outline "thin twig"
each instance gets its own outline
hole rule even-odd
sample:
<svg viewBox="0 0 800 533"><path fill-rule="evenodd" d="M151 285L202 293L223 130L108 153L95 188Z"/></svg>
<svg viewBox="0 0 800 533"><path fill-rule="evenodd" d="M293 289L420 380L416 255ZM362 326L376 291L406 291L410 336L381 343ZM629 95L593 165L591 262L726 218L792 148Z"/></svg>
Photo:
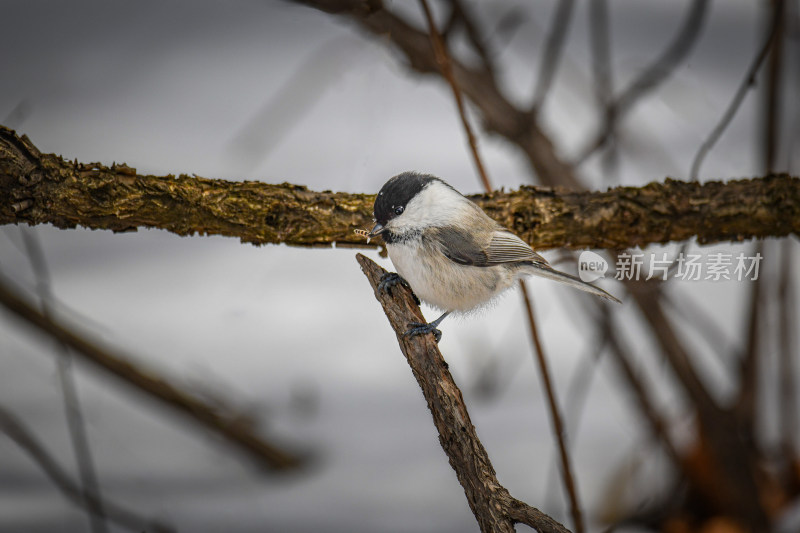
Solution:
<svg viewBox="0 0 800 533"><path fill-rule="evenodd" d="M453 26L460 22L463 26L467 37L473 48L481 60L483 69L492 74L494 73L493 52L489 48L487 40L484 36L482 31L478 27L468 7L460 0L449 0L451 7L451 16L447 26ZM449 31L446 30L442 32L446 42Z"/></svg>
<svg viewBox="0 0 800 533"><path fill-rule="evenodd" d="M739 369L739 389L736 404L736 413L739 419L740 430L751 446L755 447L758 431L756 427L757 405L759 397L760 374L763 366L762 337L766 321L762 320L763 304L763 294L769 290L764 288L766 276L762 274L751 283L750 300L745 320L747 334L744 352ZM761 149L763 165L766 171L772 171L778 146L779 130L779 91L781 76L781 57L783 33L783 0L774 0L772 4L774 25L769 30L769 41L772 46L766 47L768 58L764 96L763 132ZM761 257L764 252L764 241L758 241L754 247L753 256Z"/></svg>
<svg viewBox="0 0 800 533"><path fill-rule="evenodd" d="M640 414L647 422L654 438L663 446L667 456L672 462L674 467L679 468L684 464L676 446L673 442L668 430L669 425L659 411L650 394L650 387L644 382L644 378L635 369L633 364L636 354L632 354L630 349L626 346L622 337L615 327L613 322L614 312L602 309L600 315L600 326L606 333L610 356L627 382L636 399L635 404ZM600 307L601 303L597 302L595 306Z"/></svg>
<svg viewBox="0 0 800 533"><path fill-rule="evenodd" d="M601 129L580 153L573 163L576 167L583 163L593 154L605 145L612 136L616 125L620 118L632 108L637 101L650 92L667 79L677 66L687 55L698 39L708 8L709 0L694 0L688 11L685 21L675 38L659 57L636 78L607 108Z"/></svg>
<svg viewBox="0 0 800 533"><path fill-rule="evenodd" d="M777 25L773 30L775 34L772 47L770 47L766 87L764 91L764 116L763 124L764 130L762 152L763 168L769 172L773 172L776 166L781 134L781 121L782 117L781 108L781 94L784 76L783 69L783 44L786 24L784 18L785 13L783 0L772 0L772 7Z"/></svg>
<svg viewBox="0 0 800 533"><path fill-rule="evenodd" d="M780 428L782 433L780 438L782 447L787 458L796 458L798 452L796 445L798 422L796 381L797 377L795 358L797 350L793 348L793 334L796 330L797 318L793 299L794 289L794 275L796 271L793 264L793 255L792 242L788 240L781 244L782 259L778 278L777 289L779 363L779 374L778 395ZM795 474L796 480L800 474Z"/></svg>
<svg viewBox="0 0 800 533"><path fill-rule="evenodd" d="M592 70L594 78L595 98L599 116L606 117L607 125L607 138L617 140L617 123L616 119L617 109L611 101L613 90L612 67L608 7L608 0L595 0L589 3L589 12L590 52L592 60ZM605 151L601 164L603 176L608 181L613 181L613 177L617 174L619 162L618 143L612 142L610 148Z"/></svg>
<svg viewBox="0 0 800 533"><path fill-rule="evenodd" d="M736 353L736 349L726 333L713 319L708 312L692 299L692 295L684 292L677 297L668 291L662 291L660 300L666 309L671 311L676 318L681 320L686 327L694 327L719 359L720 363L727 363L724 357Z"/></svg>
<svg viewBox="0 0 800 533"><path fill-rule="evenodd" d="M454 76L449 54L447 52L443 41L437 29L430 10L426 0L419 0L426 18L436 59L443 76L448 82L451 88L461 120L469 145L474 164L484 187L487 192L492 190L482 161L477 152L477 141L467 117L466 112L460 90Z"/></svg>
<svg viewBox="0 0 800 533"><path fill-rule="evenodd" d="M64 402L65 414L82 486L82 490L92 530L96 533L108 532L102 501L102 497L89 442L86 432L82 410L72 370L72 357L67 346L62 342L57 342L59 352L55 358ZM48 321L53 319L51 279L42 247L37 234L27 228L22 228L22 237L29 261L36 277L37 285L43 315ZM92 499L92 494L97 496Z"/></svg>
<svg viewBox="0 0 800 533"><path fill-rule="evenodd" d="M595 97L597 106L602 109L609 107L609 101L613 93L610 48L608 0L597 0L589 3L589 27L591 63L594 81Z"/></svg>
<svg viewBox="0 0 800 533"><path fill-rule="evenodd" d="M306 115L312 111L316 105L346 71L345 65L358 61L358 53L363 49L354 45L350 39L338 36L322 43L301 62L297 63L292 73L282 81L281 85L238 130L229 141L227 148L231 159L235 161L237 172L250 172L267 159L284 138L289 136Z"/></svg>
<svg viewBox="0 0 800 533"><path fill-rule="evenodd" d="M165 533L175 531L172 527L154 519L144 518L133 512L107 500L102 500L99 494L83 489L75 483L53 457L16 416L4 408L0 406L0 430L4 433L31 457L53 483L70 502L92 514L96 513L98 509L103 509L103 517L126 529L136 532L149 531Z"/></svg>
<svg viewBox="0 0 800 533"><path fill-rule="evenodd" d="M521 282L520 285L529 325L529 329L534 347L537 360L548 403L551 421L558 446L563 479L570 504L571 513L576 533L584 532L584 526L581 508L579 502L578 492L572 471L571 460L566 441L566 433L552 384L546 358L539 338L530 297L525 284Z"/></svg>
<svg viewBox="0 0 800 533"><path fill-rule="evenodd" d="M124 382L163 404L175 409L234 444L263 466L277 470L286 470L299 467L303 462L300 458L283 450L260 437L248 426L219 414L216 409L158 376L154 372L142 370L124 358L90 341L58 321L48 319L33 306L16 294L5 280L0 277L0 305L39 330L73 349L75 354L105 371L109 372Z"/></svg>
<svg viewBox="0 0 800 533"><path fill-rule="evenodd" d="M588 346L589 355L580 357L579 360L589 359L589 364L580 364L573 374L565 394L564 417L567 434L571 436L571 443L574 447L580 424L589 396L592 380L597 373L597 369L608 347L608 339L607 322L603 322L597 335L590 339ZM546 478L551 480L558 471L553 468L556 461L551 461ZM601 323L603 314L593 319L597 323ZM550 495L555 497L555 492L551 491Z"/></svg>
<svg viewBox="0 0 800 533"><path fill-rule="evenodd" d="M693 160L690 170L690 178L693 182L698 180L700 168L706 156L722 135L736 114L749 90L755 83L757 74L774 43L781 25L783 0L777 0L777 4L773 9L773 16L764 42L752 62L731 101L717 124L698 150Z"/></svg>
<svg viewBox="0 0 800 533"><path fill-rule="evenodd" d="M645 286L642 281L638 284L630 283L629 288L630 292L659 342L669 363L680 383L696 408L702 421L709 421L720 415L723 410L705 386L692 364L692 359L665 313L660 301L660 292Z"/></svg>
<svg viewBox="0 0 800 533"><path fill-rule="evenodd" d="M550 90L556 70L560 62L564 45L574 10L574 0L562 0L557 2L556 9L546 41L542 49L541 64L536 82L532 106L534 116L541 109Z"/></svg>

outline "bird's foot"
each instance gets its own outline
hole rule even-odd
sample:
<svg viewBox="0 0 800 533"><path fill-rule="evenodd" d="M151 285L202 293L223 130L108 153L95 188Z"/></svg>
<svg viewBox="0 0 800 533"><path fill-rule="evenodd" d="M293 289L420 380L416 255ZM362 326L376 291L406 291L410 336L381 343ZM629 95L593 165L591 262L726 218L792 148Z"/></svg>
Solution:
<svg viewBox="0 0 800 533"><path fill-rule="evenodd" d="M438 343L442 336L442 332L437 328L439 320L432 323L421 323L413 322L408 324L409 328L405 333L403 337L413 337L430 333L433 333L435 342Z"/></svg>
<svg viewBox="0 0 800 533"><path fill-rule="evenodd" d="M420 305L421 303L418 297L414 293L407 281L398 274L387 272L381 278L377 286L377 290L391 294L392 288L399 284L409 289L416 304Z"/></svg>

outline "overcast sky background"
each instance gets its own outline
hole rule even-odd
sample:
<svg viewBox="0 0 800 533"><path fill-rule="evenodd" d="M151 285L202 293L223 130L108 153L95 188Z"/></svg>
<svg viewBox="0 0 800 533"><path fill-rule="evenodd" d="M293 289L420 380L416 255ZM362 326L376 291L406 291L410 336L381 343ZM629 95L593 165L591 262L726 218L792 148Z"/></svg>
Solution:
<svg viewBox="0 0 800 533"><path fill-rule="evenodd" d="M317 456L316 466L304 473L277 478L261 475L219 442L105 376L78 363L76 373L98 472L105 496L172 523L181 531L477 531L477 526L438 441L422 397L351 250L307 250L277 246L255 247L220 237L181 238L155 229L124 234L36 227L47 258L60 317L207 398L222 395L257 417L265 434ZM185 173L217 178L300 183L312 188L375 193L388 178L407 169L438 174L466 194L480 190L451 96L444 84L409 74L393 54L330 15L284 2L36 2L4 0L0 38L0 122L26 134L40 150L83 161L121 162L149 174ZM553 440L518 296L514 291L481 316L444 321L441 346L500 479L513 495L567 521L561 487L554 474ZM687 178L695 151L721 115L760 43L764 13L757 1L714 2L706 27L689 61L626 121L633 155L624 156L618 176L602 176L596 157L583 171L594 187ZM581 495L591 517L596 520L610 485L633 457L649 457L645 440L609 365L598 365L578 431L570 433ZM7 314L0 314L0 404L21 416L60 461L74 471L50 341L37 337ZM0 437L0 531L87 531L88 524L14 444ZM587 39L586 2L579 2L560 70L546 109L544 126L567 158L577 153L595 124ZM590 303L584 295L536 279L529 284L562 404L570 406L567 389L575 370L593 361L594 326L575 310ZM615 87L622 87L669 42L682 19L687 2L611 2ZM475 12L492 25L513 7L524 17L520 28L497 53L507 93L524 102L531 93L553 2L497 1L481 3ZM761 175L756 137L759 100L751 95L703 167L702 180ZM733 344L739 339L747 288L738 282L678 282L671 293L705 307ZM501 141L481 135L480 146L495 186L510 188L532 183L523 159ZM0 271L27 290L36 285L16 226L0 228ZM639 364L659 379L651 384L667 411L681 412L673 390L654 357L643 357ZM502 392L487 400L476 383L495 370ZM779 154L780 168L797 172L798 150ZM646 487L657 495L660 462L651 462ZM785 109L784 129L797 131L797 105ZM388 4L418 21L417 3ZM702 251L750 252L750 245L722 245ZM629 340L648 354L650 341L636 332ZM710 357L701 371L714 377L721 372ZM635 483L623 500L640 504ZM624 305L616 323L636 320Z"/></svg>

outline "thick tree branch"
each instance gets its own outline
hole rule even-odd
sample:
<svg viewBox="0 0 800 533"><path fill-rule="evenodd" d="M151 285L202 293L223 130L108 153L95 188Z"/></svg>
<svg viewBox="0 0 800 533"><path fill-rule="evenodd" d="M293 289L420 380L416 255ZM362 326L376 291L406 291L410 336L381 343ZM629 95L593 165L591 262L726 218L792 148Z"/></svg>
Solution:
<svg viewBox="0 0 800 533"><path fill-rule="evenodd" d="M254 244L281 243L297 246L369 246L352 230L371 226L373 195L311 191L301 185L226 181L187 176L160 176L140 175L125 165L86 164L68 161L54 154L42 154L27 138L0 126L0 224L51 224L60 228L83 227L116 231L130 231L143 227L164 229L180 235L207 234L231 236ZM546 188L524 187L517 191L489 193L472 197L487 213L537 248L623 248L697 238L700 243L800 234L800 179L784 175L770 175L763 178L699 184L669 180L640 187L618 187L602 192L573 192Z"/></svg>
<svg viewBox="0 0 800 533"><path fill-rule="evenodd" d="M460 391L449 372L448 367L431 335L409 338L404 335L410 322L425 322L424 318L409 289L399 286L393 290L394 296L378 290L377 286L386 271L365 256L358 254L357 259L369 281L395 332L400 346L425 397L439 435L439 440L465 492L469 504L483 532L514 532L514 523L524 523L543 533L564 533L569 531L549 516L510 496L509 492L499 483L486 451L480 441L472 424Z"/></svg>

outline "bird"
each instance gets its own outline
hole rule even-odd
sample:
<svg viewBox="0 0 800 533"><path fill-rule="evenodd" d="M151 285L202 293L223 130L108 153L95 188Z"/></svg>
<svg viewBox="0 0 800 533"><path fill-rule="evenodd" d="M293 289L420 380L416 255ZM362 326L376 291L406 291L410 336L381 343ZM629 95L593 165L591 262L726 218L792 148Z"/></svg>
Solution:
<svg viewBox="0 0 800 533"><path fill-rule="evenodd" d="M486 306L522 278L532 275L550 279L617 303L622 302L604 290L569 274L557 270L520 238L488 216L480 207L443 180L433 175L409 171L394 176L385 183L376 196L373 211L375 225L367 236L371 238L379 236L384 240L389 257L397 272L384 274L377 289L389 292L397 283L410 287L416 298L444 313L431 323L411 323L405 335L410 337L432 333L437 344L442 336L438 326L449 314L465 314Z"/></svg>

